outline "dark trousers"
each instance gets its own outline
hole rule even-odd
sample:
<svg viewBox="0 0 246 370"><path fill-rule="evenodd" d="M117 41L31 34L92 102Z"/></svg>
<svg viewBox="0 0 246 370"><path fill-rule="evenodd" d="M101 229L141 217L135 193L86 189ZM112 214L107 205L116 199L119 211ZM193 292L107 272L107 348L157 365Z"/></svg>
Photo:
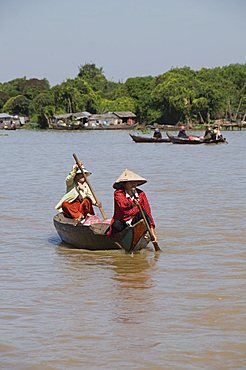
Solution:
<svg viewBox="0 0 246 370"><path fill-rule="evenodd" d="M112 234L118 233L119 232L123 230L128 226L126 222L120 220L116 220L112 225ZM131 225L133 225L139 221L143 218L141 212L139 211L134 217L132 220ZM145 216L148 223L150 224L151 221L150 218L146 212L144 211Z"/></svg>

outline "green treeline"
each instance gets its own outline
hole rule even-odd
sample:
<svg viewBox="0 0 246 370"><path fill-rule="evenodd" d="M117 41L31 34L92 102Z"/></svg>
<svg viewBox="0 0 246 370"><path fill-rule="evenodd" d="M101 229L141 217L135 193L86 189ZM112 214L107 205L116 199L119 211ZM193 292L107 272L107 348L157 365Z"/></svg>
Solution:
<svg viewBox="0 0 246 370"><path fill-rule="evenodd" d="M69 79L51 88L47 79L35 79L19 78L0 84L0 112L19 115L29 116L32 121L45 125L46 119L55 115L65 113L85 111L98 114L116 111L133 111L137 116L137 122L144 123L174 124L181 122L192 124L204 123L219 118L237 119L240 112L246 112L246 64L232 64L227 66L211 68L203 68L198 71L194 71L188 67L174 68L158 76L134 77L129 78L124 82L113 82L106 79L102 68L98 68L95 64L86 64L79 67L79 72L74 79Z"/></svg>

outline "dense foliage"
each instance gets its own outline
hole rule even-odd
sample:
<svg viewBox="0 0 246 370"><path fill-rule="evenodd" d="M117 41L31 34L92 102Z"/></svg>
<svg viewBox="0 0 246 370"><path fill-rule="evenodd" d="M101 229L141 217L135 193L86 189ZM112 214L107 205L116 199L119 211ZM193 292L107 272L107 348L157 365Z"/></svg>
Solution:
<svg viewBox="0 0 246 370"><path fill-rule="evenodd" d="M155 77L149 76L128 78L124 83L108 81L105 76L102 68L98 68L95 64L86 64L79 67L79 74L73 79L69 79L51 88L47 79L35 79L20 78L4 83L0 83L0 112L29 116L34 120L41 122L44 117L51 117L56 114L84 111L92 113L103 113L111 111L133 111L137 116L138 123L146 123L175 124L180 121L191 124L198 123L204 123L210 120L221 118L236 119L240 116L240 112L246 112L246 64L232 64L227 66L208 69L204 68L196 72L188 67L175 68Z"/></svg>

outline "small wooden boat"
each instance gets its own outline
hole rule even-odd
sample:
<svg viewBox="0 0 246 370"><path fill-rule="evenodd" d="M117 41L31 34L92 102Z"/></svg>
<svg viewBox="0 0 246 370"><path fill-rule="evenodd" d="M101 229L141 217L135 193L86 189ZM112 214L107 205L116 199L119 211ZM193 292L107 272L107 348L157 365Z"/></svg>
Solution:
<svg viewBox="0 0 246 370"><path fill-rule="evenodd" d="M112 124L107 125L99 124L93 125L89 124L88 126L83 126L83 130L120 130L135 130L138 125L138 123L132 124L130 125L126 123L123 123L119 124Z"/></svg>
<svg viewBox="0 0 246 370"><path fill-rule="evenodd" d="M195 139L183 138L176 136L171 135L166 132L166 134L170 140L173 144L188 144L192 145L201 144L203 143L203 140L199 140L198 138Z"/></svg>
<svg viewBox="0 0 246 370"><path fill-rule="evenodd" d="M150 237L146 234L147 230L146 226L143 220L141 220L131 227L129 227L118 233L113 237L108 236L106 233L109 228L109 224L105 223L95 223L91 225L84 225L80 223L77 224L73 219L66 218L62 213L60 213L55 216L53 220L56 230L62 241L76 248L89 250L93 251L98 250L115 250L124 249L125 251L130 253L135 252L147 247L147 246L150 241Z"/></svg>
<svg viewBox="0 0 246 370"><path fill-rule="evenodd" d="M151 137L145 137L137 135L129 134L134 142L139 143L167 143L171 142L169 138L163 138L159 139Z"/></svg>
<svg viewBox="0 0 246 370"><path fill-rule="evenodd" d="M166 134L170 140L173 144L187 144L191 145L202 144L213 144L224 143L228 143L226 139L227 138L221 137L219 139L213 140L208 140L197 137L185 138L179 138L181 137L170 135L167 131Z"/></svg>
<svg viewBox="0 0 246 370"><path fill-rule="evenodd" d="M52 123L50 126L50 128L57 130L79 130L83 129L83 125L81 124L79 124L75 123L77 124L72 123L66 124L67 123L62 123L56 122L58 123Z"/></svg>

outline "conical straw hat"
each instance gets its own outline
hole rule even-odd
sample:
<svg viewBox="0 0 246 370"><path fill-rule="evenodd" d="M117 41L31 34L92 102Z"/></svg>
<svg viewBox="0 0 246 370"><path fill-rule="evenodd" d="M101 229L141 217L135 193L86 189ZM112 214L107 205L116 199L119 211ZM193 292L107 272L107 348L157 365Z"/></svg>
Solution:
<svg viewBox="0 0 246 370"><path fill-rule="evenodd" d="M147 182L148 181L144 178L127 169L126 168L123 172L115 182L113 185L114 190L115 189L119 189L122 185L122 183L130 181L133 181L137 183L137 185L141 185Z"/></svg>
<svg viewBox="0 0 246 370"><path fill-rule="evenodd" d="M87 177L91 175L92 173L83 167L83 171L84 173ZM77 174L75 175L80 174L82 173L80 169L78 169L76 173Z"/></svg>

